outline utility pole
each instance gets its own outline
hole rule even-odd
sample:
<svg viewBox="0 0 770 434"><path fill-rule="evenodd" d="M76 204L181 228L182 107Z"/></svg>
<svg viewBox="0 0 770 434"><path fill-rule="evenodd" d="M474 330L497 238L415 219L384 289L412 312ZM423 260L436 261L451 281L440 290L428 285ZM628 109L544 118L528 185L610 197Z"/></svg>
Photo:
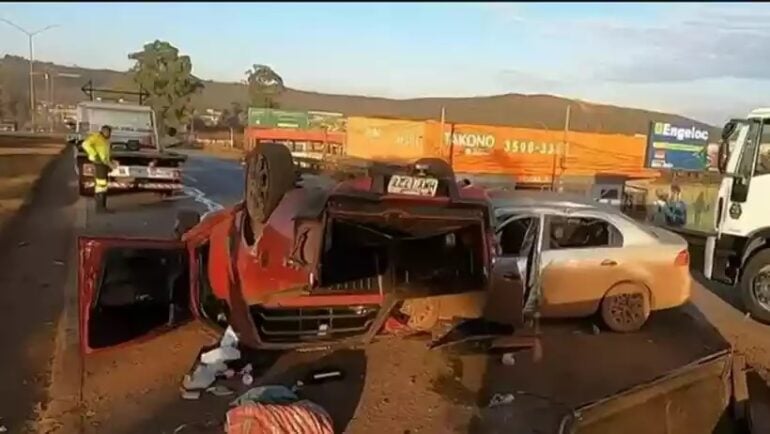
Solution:
<svg viewBox="0 0 770 434"><path fill-rule="evenodd" d="M562 154L566 153L568 134L570 124L571 106L569 103L566 108L565 121L564 128L562 145L561 149L554 153L553 162L552 173L551 190L555 192L556 184L556 177L557 157L560 162L563 162L563 156Z"/></svg>
<svg viewBox="0 0 770 434"><path fill-rule="evenodd" d="M29 56L29 82L30 104L30 118L33 132L35 132L35 108L34 81L33 75L34 77L33 65L34 61L33 42L33 37L36 35L53 28L58 27L58 25L50 25L36 31L29 31L11 21L1 17L0 20L22 32L28 36Z"/></svg>

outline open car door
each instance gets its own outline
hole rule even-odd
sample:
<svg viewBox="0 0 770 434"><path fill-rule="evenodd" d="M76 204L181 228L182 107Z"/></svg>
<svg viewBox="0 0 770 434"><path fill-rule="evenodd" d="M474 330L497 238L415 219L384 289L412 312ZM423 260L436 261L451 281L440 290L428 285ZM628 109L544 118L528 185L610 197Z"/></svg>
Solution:
<svg viewBox="0 0 770 434"><path fill-rule="evenodd" d="M525 313L530 314L536 311L540 294L539 288L540 258L542 239L542 217L535 215L521 215L505 221L497 229L497 237L498 243L496 255L493 259L489 291L484 312L484 318L495 323L506 324L516 327L523 324Z"/></svg>
<svg viewBox="0 0 770 434"><path fill-rule="evenodd" d="M116 346L170 329L194 317L191 303L191 268L194 257L189 253L185 242L174 240L80 237L78 241L79 253L78 285L79 289L79 326L81 349L83 353Z"/></svg>

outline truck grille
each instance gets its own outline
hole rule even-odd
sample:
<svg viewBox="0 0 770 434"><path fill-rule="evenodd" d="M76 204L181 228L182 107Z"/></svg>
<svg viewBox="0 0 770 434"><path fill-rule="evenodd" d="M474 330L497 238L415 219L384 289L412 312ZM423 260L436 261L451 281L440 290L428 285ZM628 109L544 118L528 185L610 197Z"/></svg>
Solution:
<svg viewBox="0 0 770 434"><path fill-rule="evenodd" d="M266 308L262 306L253 306L251 310L260 338L263 342L274 343L319 342L338 340L365 334L369 331L379 311L379 306L375 305L356 306L318 307L294 308Z"/></svg>

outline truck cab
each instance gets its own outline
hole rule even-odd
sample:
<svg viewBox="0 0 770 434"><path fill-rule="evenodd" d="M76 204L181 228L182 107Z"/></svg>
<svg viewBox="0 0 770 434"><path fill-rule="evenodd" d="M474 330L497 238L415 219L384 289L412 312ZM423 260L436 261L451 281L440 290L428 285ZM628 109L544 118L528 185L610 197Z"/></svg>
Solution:
<svg viewBox="0 0 770 434"><path fill-rule="evenodd" d="M732 119L723 127L718 166L723 176L719 190L714 219L714 234L707 238L705 252L704 273L707 278L731 285L738 289L746 307L753 317L766 322L770 321L770 107L753 110L746 119Z"/></svg>

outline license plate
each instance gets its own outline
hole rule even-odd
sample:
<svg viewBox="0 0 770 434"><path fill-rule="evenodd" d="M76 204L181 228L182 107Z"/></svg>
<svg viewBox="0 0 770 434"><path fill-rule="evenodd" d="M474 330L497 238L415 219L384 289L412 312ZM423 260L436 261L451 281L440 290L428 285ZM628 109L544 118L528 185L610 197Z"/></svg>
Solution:
<svg viewBox="0 0 770 434"><path fill-rule="evenodd" d="M393 194L415 195L422 196L435 196L438 185L438 180L434 178L424 177L417 177L401 175L393 175L389 182L387 192Z"/></svg>
<svg viewBox="0 0 770 434"><path fill-rule="evenodd" d="M175 170L167 168L160 168L154 167L156 168L147 168L148 178L175 178Z"/></svg>

